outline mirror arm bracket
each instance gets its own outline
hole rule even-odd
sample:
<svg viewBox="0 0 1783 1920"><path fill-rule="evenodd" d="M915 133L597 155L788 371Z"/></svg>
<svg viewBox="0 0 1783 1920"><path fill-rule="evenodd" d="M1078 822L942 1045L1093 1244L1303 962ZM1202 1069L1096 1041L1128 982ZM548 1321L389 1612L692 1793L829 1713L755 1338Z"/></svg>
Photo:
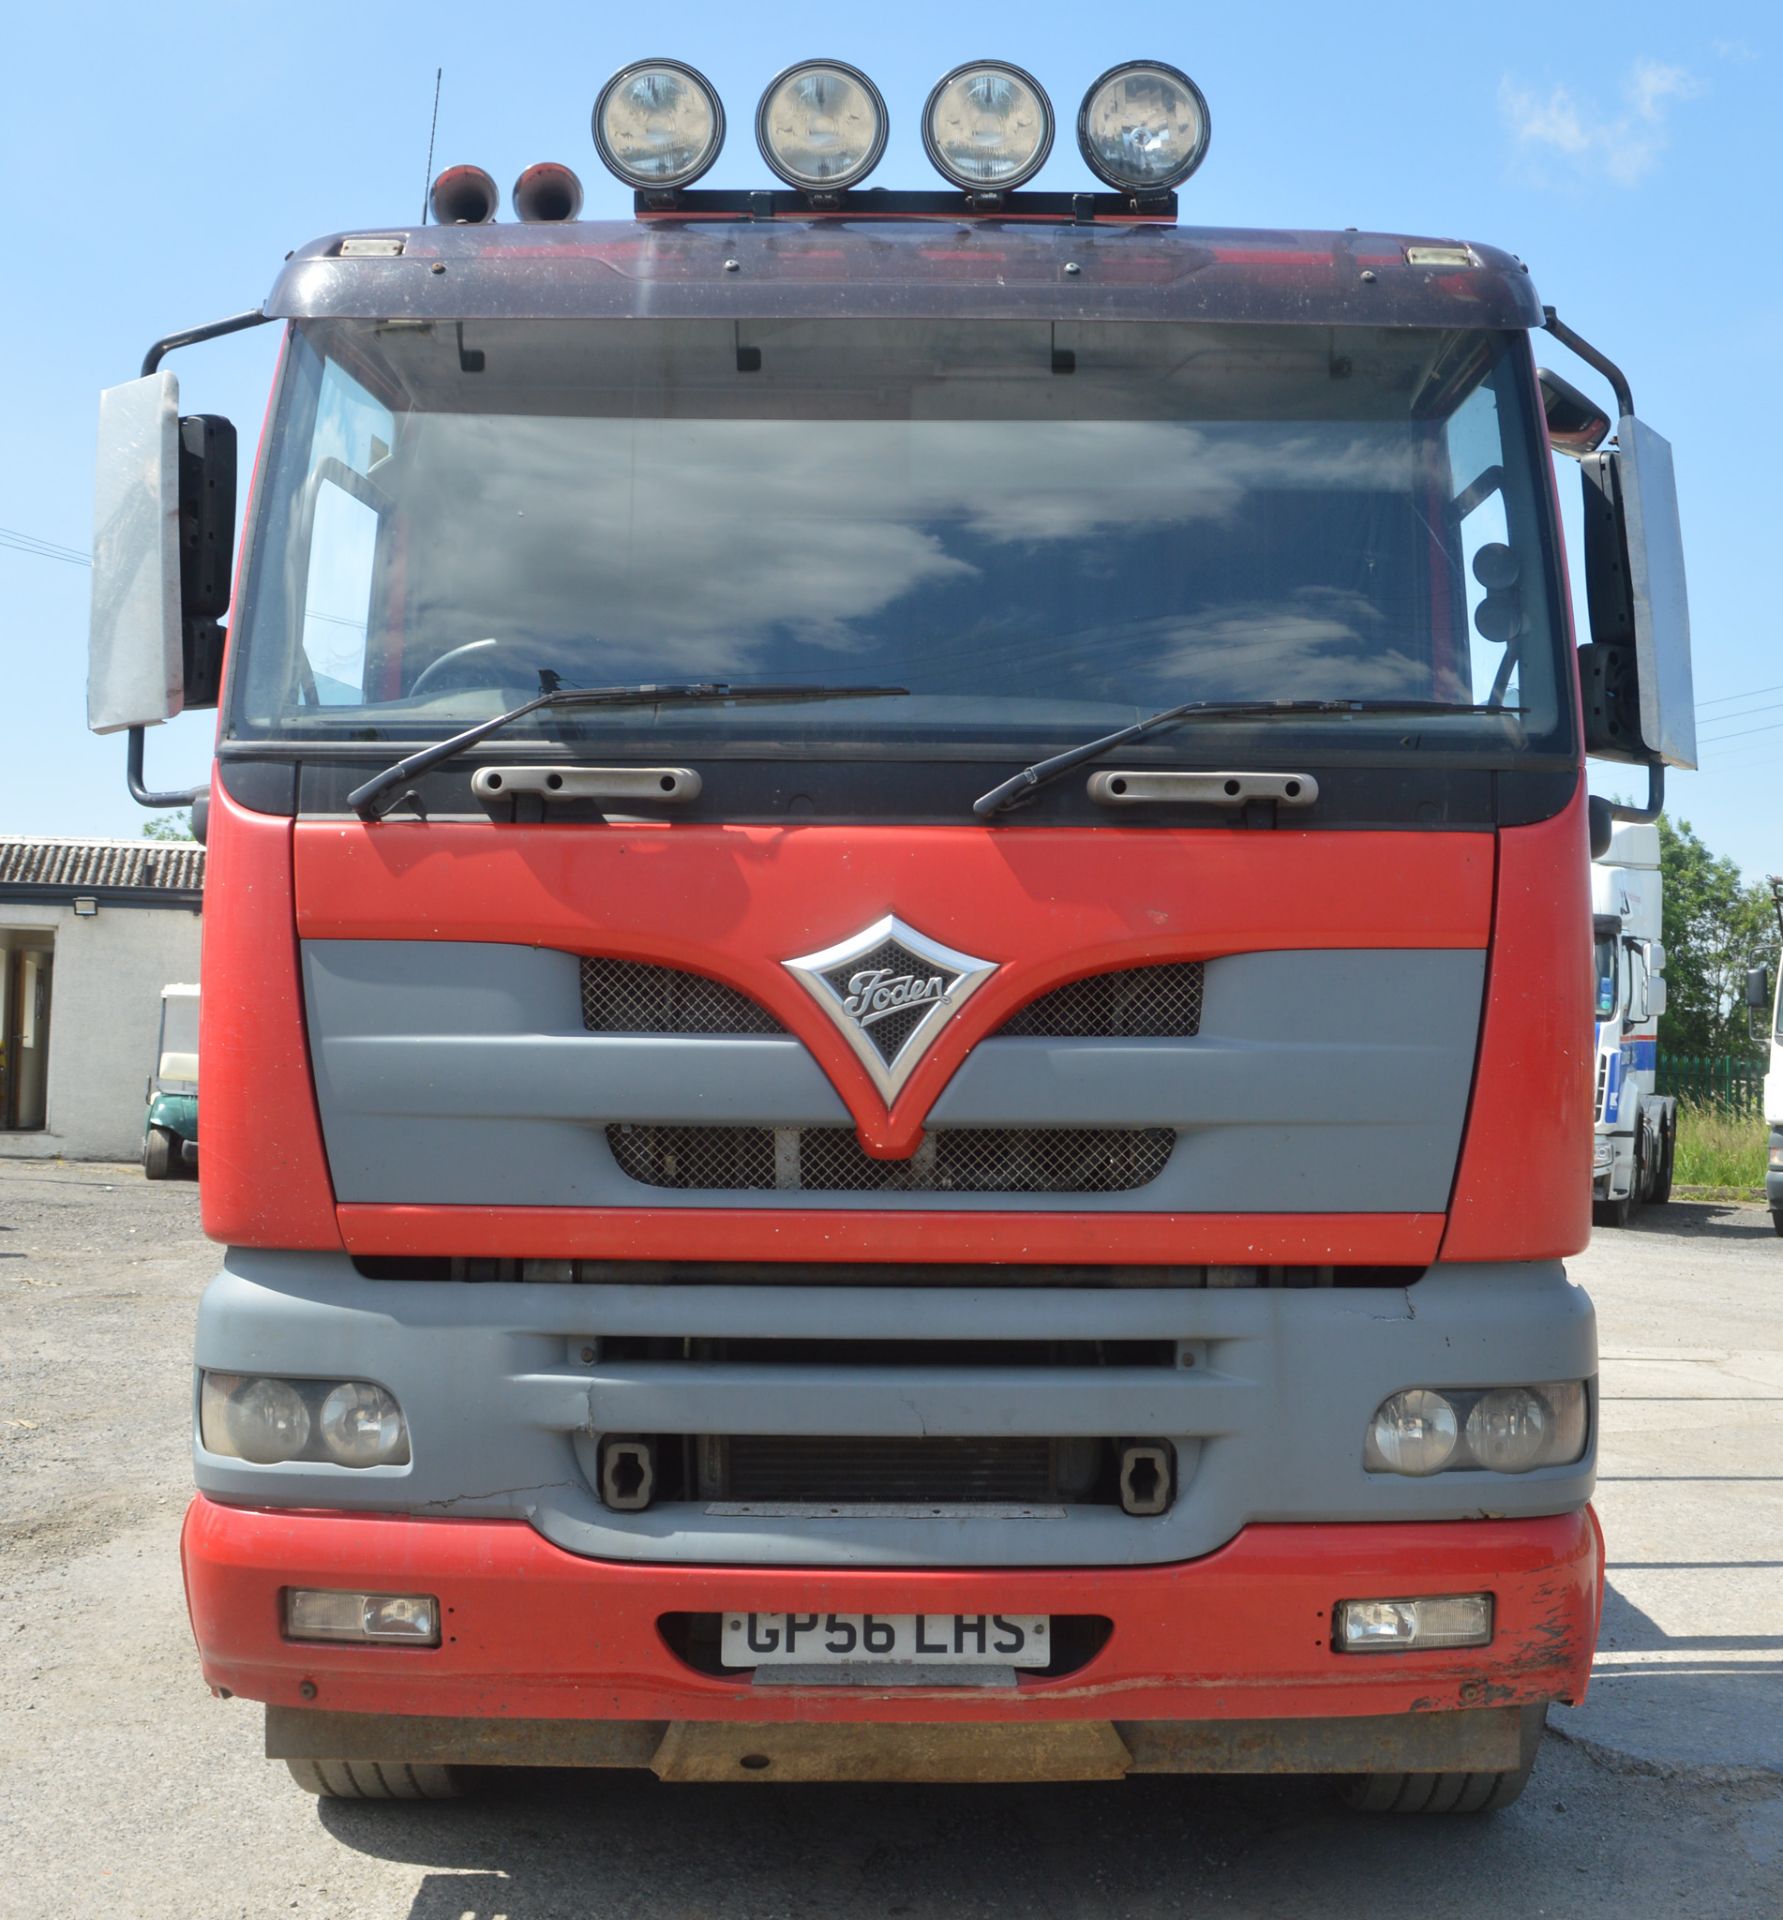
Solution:
<svg viewBox="0 0 1783 1920"><path fill-rule="evenodd" d="M1554 307L1544 306L1544 328L1606 379L1614 391L1622 417L1633 417L1634 411L1631 386L1626 376L1616 364L1560 320Z"/></svg>
<svg viewBox="0 0 1783 1920"><path fill-rule="evenodd" d="M1648 792L1646 804L1638 807L1627 803L1609 802L1608 811L1612 819L1633 823L1650 824L1658 821L1664 805L1664 763L1655 762L1648 765Z"/></svg>
<svg viewBox="0 0 1783 1920"><path fill-rule="evenodd" d="M127 730L127 783L131 796L139 806L149 810L167 810L192 806L209 788L158 792L146 788L143 783L146 728L134 725Z"/></svg>
<svg viewBox="0 0 1783 1920"><path fill-rule="evenodd" d="M252 328L269 322L275 317L257 309L239 313L222 320L171 334L155 341L145 353L141 371L144 378L158 371L166 354L175 349Z"/></svg>

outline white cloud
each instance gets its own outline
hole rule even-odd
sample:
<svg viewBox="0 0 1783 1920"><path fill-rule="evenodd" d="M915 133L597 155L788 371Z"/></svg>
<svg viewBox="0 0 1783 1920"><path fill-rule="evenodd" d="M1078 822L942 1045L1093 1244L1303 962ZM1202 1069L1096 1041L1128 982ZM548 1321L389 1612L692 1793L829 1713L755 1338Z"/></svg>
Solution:
<svg viewBox="0 0 1783 1920"><path fill-rule="evenodd" d="M1635 187L1653 171L1670 142L1669 121L1673 106L1704 94L1705 84L1685 67L1644 58L1634 64L1624 83L1620 108L1612 113L1557 82L1544 94L1506 76L1500 87L1500 112L1518 152L1537 180L1550 182L1556 161L1575 179Z"/></svg>
<svg viewBox="0 0 1783 1920"><path fill-rule="evenodd" d="M1711 42L1712 51L1720 59L1743 64L1756 61L1759 57L1757 51L1746 40L1718 38Z"/></svg>

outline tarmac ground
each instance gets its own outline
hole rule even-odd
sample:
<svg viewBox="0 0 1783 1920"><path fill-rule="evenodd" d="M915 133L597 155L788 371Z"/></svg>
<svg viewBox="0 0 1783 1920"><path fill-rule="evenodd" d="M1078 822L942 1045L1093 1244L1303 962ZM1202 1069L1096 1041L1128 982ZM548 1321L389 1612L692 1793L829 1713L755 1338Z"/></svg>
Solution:
<svg viewBox="0 0 1783 1920"><path fill-rule="evenodd" d="M147 1184L136 1167L0 1161L0 1920L353 1914L372 1920L619 1920L642 1915L867 1920L869 1916L1295 1916L1295 1920L1783 1915L1783 1244L1759 1207L1683 1200L1598 1239L1571 1268L1597 1301L1603 1352L1599 1506L1611 1552L1606 1615L1589 1702L1554 1714L1535 1781L1516 1806L1486 1819L1347 1817L1316 1780L1141 1780L1085 1787L666 1787L648 1776L560 1773L505 1775L474 1802L384 1805L316 1802L261 1756L258 1709L212 1699L200 1680L185 1621L175 1541L189 1486L190 1339L195 1300L214 1265L191 1182Z"/></svg>

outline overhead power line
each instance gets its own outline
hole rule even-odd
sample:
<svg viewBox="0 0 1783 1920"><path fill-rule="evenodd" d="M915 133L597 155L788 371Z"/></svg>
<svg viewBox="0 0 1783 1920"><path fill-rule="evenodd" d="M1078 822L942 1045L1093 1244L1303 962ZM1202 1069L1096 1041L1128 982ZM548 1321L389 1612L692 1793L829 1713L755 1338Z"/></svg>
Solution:
<svg viewBox="0 0 1783 1920"><path fill-rule="evenodd" d="M1707 707L1729 704L1735 701L1756 697L1771 692L1783 692L1783 683L1778 684L1696 702L1698 713Z"/></svg>
<svg viewBox="0 0 1783 1920"><path fill-rule="evenodd" d="M0 547L66 563L87 566L91 564L88 553L18 530L0 527Z"/></svg>
<svg viewBox="0 0 1783 1920"><path fill-rule="evenodd" d="M1739 732L1719 736L1703 744L1720 745L1726 742L1772 731L1783 730L1783 722L1773 722L1757 728L1743 729Z"/></svg>
<svg viewBox="0 0 1783 1920"><path fill-rule="evenodd" d="M1711 726L1728 724L1744 720L1754 715L1783 710L1783 702L1771 702L1715 717L1704 724ZM1714 739L1734 737L1730 735L1704 734L1702 738L1706 744Z"/></svg>

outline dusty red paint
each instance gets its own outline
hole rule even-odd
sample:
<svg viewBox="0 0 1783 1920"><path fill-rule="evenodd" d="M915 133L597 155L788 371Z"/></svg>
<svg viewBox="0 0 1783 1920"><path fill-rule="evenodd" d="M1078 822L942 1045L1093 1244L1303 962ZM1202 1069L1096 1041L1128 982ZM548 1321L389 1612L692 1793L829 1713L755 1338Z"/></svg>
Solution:
<svg viewBox="0 0 1783 1920"><path fill-rule="evenodd" d="M208 833L200 1049L200 1103L204 1118L204 1159L200 1193L204 1228L212 1238L234 1244L304 1250L341 1251L308 1058L294 919L291 821L240 809L218 783L213 793Z"/></svg>
<svg viewBox="0 0 1783 1920"><path fill-rule="evenodd" d="M1441 1256L1444 1261L1532 1260L1564 1257L1584 1249L1590 1235L1593 1034L1589 877L1585 789L1582 779L1572 804L1548 822L1501 830L1485 1008L1473 1093Z"/></svg>
<svg viewBox="0 0 1783 1920"><path fill-rule="evenodd" d="M354 1255L787 1261L1068 1263L1093 1265L1204 1262L1235 1265L1340 1263L1421 1266L1433 1261L1443 1228L1441 1214L1197 1214L827 1211L820 1209L510 1207L352 1204L337 1209L342 1239Z"/></svg>
<svg viewBox="0 0 1783 1920"><path fill-rule="evenodd" d="M513 1718L869 1721L1258 1718L1396 1713L1584 1697L1596 1634L1602 1546L1589 1512L1522 1521L1251 1526L1220 1551L1186 1565L1055 1570L811 1569L643 1565L581 1559L548 1543L523 1522L231 1509L198 1497L188 1511L182 1543L189 1607L208 1682L250 1699L351 1711ZM1106 1647L1077 1672L1004 1690L859 1689L760 1690L695 1671L669 1650L656 1623L663 1614L727 1610L1098 1614L1114 1622ZM1481 1591L1496 1595L1497 1637L1490 1649L1414 1655L1339 1655L1330 1646L1330 1609L1339 1598ZM442 1604L446 1643L434 1650L299 1645L281 1638L280 1591L289 1585L434 1593Z"/></svg>

